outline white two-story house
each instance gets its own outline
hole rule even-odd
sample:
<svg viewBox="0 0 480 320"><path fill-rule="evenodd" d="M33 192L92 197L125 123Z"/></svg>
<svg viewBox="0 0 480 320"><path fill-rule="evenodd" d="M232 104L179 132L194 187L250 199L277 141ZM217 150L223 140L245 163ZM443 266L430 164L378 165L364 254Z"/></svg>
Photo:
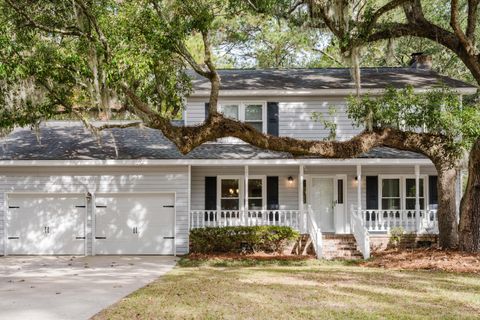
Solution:
<svg viewBox="0 0 480 320"><path fill-rule="evenodd" d="M354 159L326 159L311 157L294 157L290 154L263 150L231 138L205 144L183 156L159 131L143 128L112 129L102 132L100 141L78 122L45 122L38 134L27 128L17 128L0 143L0 254L58 254L81 255L118 254L188 254L190 229L209 226L252 225L287 225L311 236L318 256L322 256L322 238L334 235L352 235L364 257L369 255L370 240L375 237L385 237L392 228L401 227L408 232L434 235L437 231L437 206L436 171L430 160L418 154L386 148L376 148ZM321 122L314 119L313 114L322 114L336 124L336 139L343 140L351 138L362 130L353 126L346 112L346 98L356 92L348 69L297 69L293 70L221 70L220 110L227 116L246 122L268 134L305 139L324 139L331 133ZM443 83L455 89L459 95L472 94L477 88L462 82L441 76L430 70L407 68L364 68L362 72L362 93L380 95L387 86L402 87L413 85L418 93ZM207 115L210 85L206 79L196 78L193 82L194 92L188 99L183 121L185 125L201 124Z"/></svg>

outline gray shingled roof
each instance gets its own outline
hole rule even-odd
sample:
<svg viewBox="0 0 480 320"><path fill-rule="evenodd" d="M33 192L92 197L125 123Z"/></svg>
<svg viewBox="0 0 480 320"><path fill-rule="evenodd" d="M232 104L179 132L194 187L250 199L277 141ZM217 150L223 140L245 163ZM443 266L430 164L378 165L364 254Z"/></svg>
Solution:
<svg viewBox="0 0 480 320"><path fill-rule="evenodd" d="M350 69L342 68L325 68L323 69L290 69L286 70L268 69L263 70L243 69L219 70L221 81L221 90L304 90L327 89L355 89L350 73ZM361 68L361 80L363 89L383 89L390 85L399 89L411 84L418 89L428 89L443 84L455 88L476 88L464 82L440 75L434 71L410 68L392 68L382 67L380 68ZM193 81L193 87L195 91L203 91L211 88L208 79L192 73Z"/></svg>
<svg viewBox="0 0 480 320"><path fill-rule="evenodd" d="M187 155L182 155L172 143L164 137L160 131L147 128L133 128L120 129L116 128L103 131L98 139L94 136L79 122L49 122L42 125L37 138L37 132L33 131L28 128L20 128L15 130L4 139L0 141L0 160L101 160L116 159L120 160L131 159L255 159L292 159L292 155L288 153L268 151L246 144L232 144L210 143L200 146ZM423 159L423 155L387 148L376 148L359 158L417 159Z"/></svg>

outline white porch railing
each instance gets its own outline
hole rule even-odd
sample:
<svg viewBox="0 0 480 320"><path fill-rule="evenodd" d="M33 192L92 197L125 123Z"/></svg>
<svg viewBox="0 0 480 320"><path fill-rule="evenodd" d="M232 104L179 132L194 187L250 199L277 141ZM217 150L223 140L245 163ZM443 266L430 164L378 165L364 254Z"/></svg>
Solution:
<svg viewBox="0 0 480 320"><path fill-rule="evenodd" d="M306 217L307 215L307 229L312 241L315 250L316 256L320 260L323 256L323 237L320 229L314 217L314 214L312 209L309 205L307 211Z"/></svg>
<svg viewBox="0 0 480 320"><path fill-rule="evenodd" d="M370 256L370 236L368 231L364 224L364 222L358 211L359 210L352 210L351 220L351 224L352 232L354 236L357 243L358 247L364 258L364 259L368 259Z"/></svg>
<svg viewBox="0 0 480 320"><path fill-rule="evenodd" d="M231 210L192 210L190 213L190 228L218 227L231 226L256 226L265 225L288 226L296 230L302 231L302 218L298 210L251 210L247 211Z"/></svg>
<svg viewBox="0 0 480 320"><path fill-rule="evenodd" d="M437 210L419 210L419 215L417 218L416 210L361 210L361 217L367 230L371 232L388 232L394 228L403 228L406 232L427 233L438 233L438 223ZM353 210L352 213L359 211Z"/></svg>

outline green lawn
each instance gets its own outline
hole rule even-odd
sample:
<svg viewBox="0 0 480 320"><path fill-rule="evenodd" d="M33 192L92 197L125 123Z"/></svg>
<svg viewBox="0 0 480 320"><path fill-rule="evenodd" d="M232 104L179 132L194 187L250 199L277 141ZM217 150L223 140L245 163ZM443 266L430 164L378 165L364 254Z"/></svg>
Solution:
<svg viewBox="0 0 480 320"><path fill-rule="evenodd" d="M102 312L94 319L387 319L437 319L480 318L480 277L475 275L421 271L399 271L360 267L338 262L320 262L315 260L295 262L261 262L243 261L231 263L220 260L199 263L184 259L172 272Z"/></svg>

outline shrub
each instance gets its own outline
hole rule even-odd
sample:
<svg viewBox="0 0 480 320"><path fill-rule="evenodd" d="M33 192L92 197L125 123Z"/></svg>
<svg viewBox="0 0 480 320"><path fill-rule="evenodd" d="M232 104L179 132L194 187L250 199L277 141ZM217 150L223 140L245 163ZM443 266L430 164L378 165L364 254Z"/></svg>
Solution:
<svg viewBox="0 0 480 320"><path fill-rule="evenodd" d="M395 248L399 245L405 233L405 230L401 227L395 227L390 230L390 244Z"/></svg>
<svg viewBox="0 0 480 320"><path fill-rule="evenodd" d="M190 231L190 251L193 253L222 253L226 252L239 253L247 253L264 251L265 252L274 252L281 253L289 242L295 239L299 236L298 232L289 227L279 226L234 226L230 227L211 227L194 229Z"/></svg>

